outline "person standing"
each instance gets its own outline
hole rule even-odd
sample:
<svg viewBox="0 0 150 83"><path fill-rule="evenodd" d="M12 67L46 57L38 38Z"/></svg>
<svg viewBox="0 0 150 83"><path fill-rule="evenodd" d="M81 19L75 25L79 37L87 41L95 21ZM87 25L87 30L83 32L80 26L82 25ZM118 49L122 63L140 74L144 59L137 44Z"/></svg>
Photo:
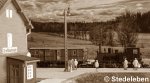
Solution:
<svg viewBox="0 0 150 83"><path fill-rule="evenodd" d="M95 67L97 72L99 70L97 70L99 67L99 63L97 59L95 62Z"/></svg>
<svg viewBox="0 0 150 83"><path fill-rule="evenodd" d="M76 58L74 62L75 70L77 70L78 62Z"/></svg>
<svg viewBox="0 0 150 83"><path fill-rule="evenodd" d="M132 69L137 70L137 69L139 65L139 63L136 57L133 62L133 64L134 68Z"/></svg>
<svg viewBox="0 0 150 83"><path fill-rule="evenodd" d="M128 60L125 58L123 63L124 69L125 70L127 70L128 66Z"/></svg>
<svg viewBox="0 0 150 83"><path fill-rule="evenodd" d="M74 59L70 60L72 61L72 69L75 70L75 68Z"/></svg>
<svg viewBox="0 0 150 83"><path fill-rule="evenodd" d="M70 60L68 60L68 61L69 70L68 68L69 72L72 72L72 61Z"/></svg>

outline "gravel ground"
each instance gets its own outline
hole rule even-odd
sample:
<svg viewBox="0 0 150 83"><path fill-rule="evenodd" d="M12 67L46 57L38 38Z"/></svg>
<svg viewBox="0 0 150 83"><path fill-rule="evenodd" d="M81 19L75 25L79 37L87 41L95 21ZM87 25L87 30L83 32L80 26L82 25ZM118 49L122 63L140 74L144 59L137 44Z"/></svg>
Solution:
<svg viewBox="0 0 150 83"><path fill-rule="evenodd" d="M72 71L74 72L64 72L64 68L37 68L37 78L41 78L46 80L43 80L37 83L60 83L66 80L77 76L83 74L91 72L97 72L95 68L80 68L77 70ZM125 70L122 68L100 68L99 67L98 72L110 73L108 72L113 73L111 72L115 73L114 72L118 73L116 72L127 73L134 72L134 73L138 72L136 73L144 73L149 72L150 74L150 68L141 68L137 70L133 70L132 68L127 69L129 70Z"/></svg>

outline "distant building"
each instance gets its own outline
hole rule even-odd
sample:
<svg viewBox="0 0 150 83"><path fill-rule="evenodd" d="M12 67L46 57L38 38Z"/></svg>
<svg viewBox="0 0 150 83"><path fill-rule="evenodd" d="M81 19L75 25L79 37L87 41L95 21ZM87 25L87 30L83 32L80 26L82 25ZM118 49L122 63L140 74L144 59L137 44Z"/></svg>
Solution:
<svg viewBox="0 0 150 83"><path fill-rule="evenodd" d="M6 67L7 67L6 61L6 57L8 56L19 55L26 55L28 51L27 46L27 36L28 30L31 30L32 28L32 26L30 22L26 17L22 11L16 0L0 0L0 83L6 83L7 77L7 71Z"/></svg>

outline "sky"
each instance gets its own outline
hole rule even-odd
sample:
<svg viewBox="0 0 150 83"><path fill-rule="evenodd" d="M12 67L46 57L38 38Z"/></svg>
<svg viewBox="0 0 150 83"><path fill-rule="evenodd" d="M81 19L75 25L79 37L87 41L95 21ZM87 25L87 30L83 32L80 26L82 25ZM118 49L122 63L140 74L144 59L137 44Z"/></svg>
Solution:
<svg viewBox="0 0 150 83"><path fill-rule="evenodd" d="M145 12L150 11L150 0L19 0L19 3L22 8L24 13L30 18L39 21L50 21L63 22L64 16L63 17L64 11L64 9L70 8L70 14L71 15L67 16L67 20L73 22L88 22L106 21L110 20L115 19L115 17L119 16L127 11L134 12L132 13L141 12Z"/></svg>

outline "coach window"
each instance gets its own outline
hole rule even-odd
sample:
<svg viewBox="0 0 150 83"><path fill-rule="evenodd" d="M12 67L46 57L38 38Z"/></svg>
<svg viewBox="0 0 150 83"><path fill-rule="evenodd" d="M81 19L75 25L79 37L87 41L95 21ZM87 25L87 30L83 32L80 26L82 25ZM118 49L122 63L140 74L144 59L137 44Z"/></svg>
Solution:
<svg viewBox="0 0 150 83"><path fill-rule="evenodd" d="M61 56L59 55L61 55L61 51L59 50L57 50L57 55Z"/></svg>
<svg viewBox="0 0 150 83"><path fill-rule="evenodd" d="M73 56L76 56L77 52L76 50L73 50Z"/></svg>
<svg viewBox="0 0 150 83"><path fill-rule="evenodd" d="M115 53L118 53L118 50L116 48Z"/></svg>
<svg viewBox="0 0 150 83"><path fill-rule="evenodd" d="M138 50L137 49L133 49L133 54L138 54Z"/></svg>
<svg viewBox="0 0 150 83"><path fill-rule="evenodd" d="M108 48L108 53L111 53L111 48Z"/></svg>
<svg viewBox="0 0 150 83"><path fill-rule="evenodd" d="M104 47L104 53L106 53L106 49Z"/></svg>

